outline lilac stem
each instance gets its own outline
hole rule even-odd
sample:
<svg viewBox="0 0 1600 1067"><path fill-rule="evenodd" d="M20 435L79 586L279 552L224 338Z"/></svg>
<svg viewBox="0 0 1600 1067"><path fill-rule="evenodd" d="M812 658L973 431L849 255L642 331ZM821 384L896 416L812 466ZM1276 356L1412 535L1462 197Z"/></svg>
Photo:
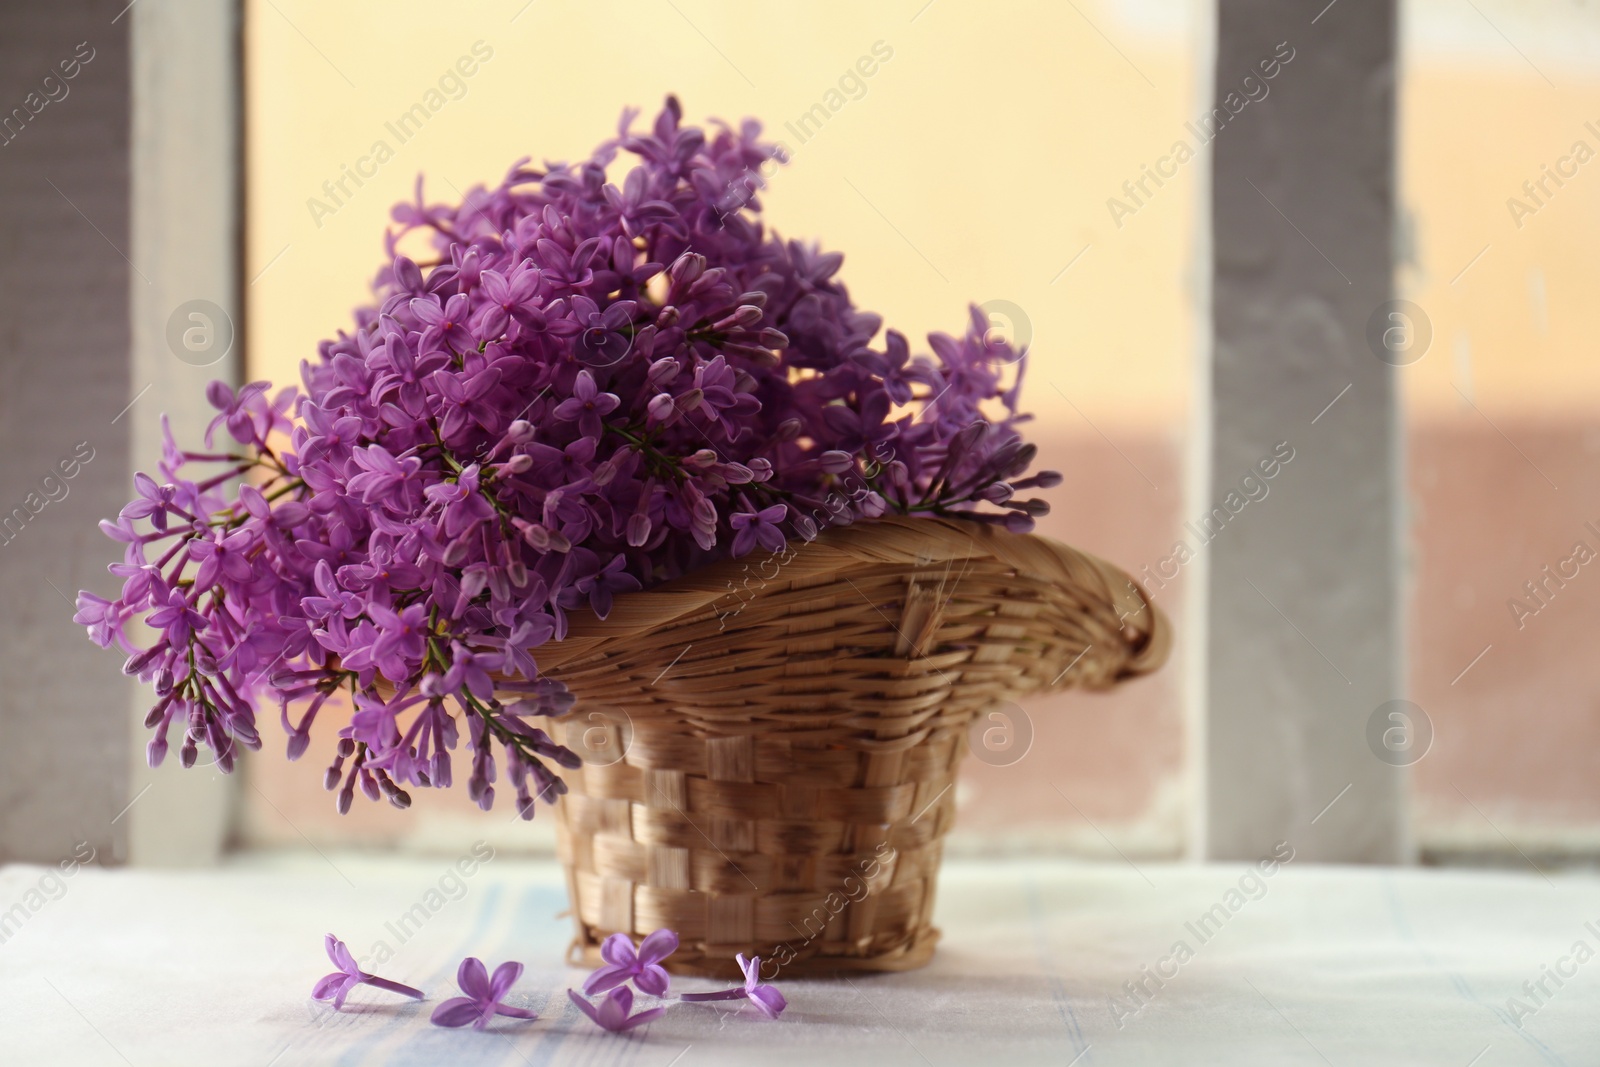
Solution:
<svg viewBox="0 0 1600 1067"><path fill-rule="evenodd" d="M746 988L738 987L721 991L704 993L689 993L681 994L678 999L687 1002L700 1002L730 1000L746 998L748 994Z"/></svg>
<svg viewBox="0 0 1600 1067"><path fill-rule="evenodd" d="M368 974L364 979L365 983L378 988L417 999L425 999L424 993L418 989L396 982Z"/></svg>

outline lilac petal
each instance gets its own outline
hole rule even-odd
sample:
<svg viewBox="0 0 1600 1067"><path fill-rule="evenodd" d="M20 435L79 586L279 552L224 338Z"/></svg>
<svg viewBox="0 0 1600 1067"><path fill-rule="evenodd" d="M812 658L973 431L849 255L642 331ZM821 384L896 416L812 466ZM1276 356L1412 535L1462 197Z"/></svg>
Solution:
<svg viewBox="0 0 1600 1067"><path fill-rule="evenodd" d="M330 957L336 965L348 974L357 975L362 973L352 955L345 944L328 934L328 938L333 942L328 947Z"/></svg>
<svg viewBox="0 0 1600 1067"><path fill-rule="evenodd" d="M624 933L615 933L604 940L601 946L600 954L603 959L614 965L630 965L636 960L636 954L632 940Z"/></svg>
<svg viewBox="0 0 1600 1067"><path fill-rule="evenodd" d="M495 1007L495 1014L512 1018L532 1020L537 1019L539 1015L531 1010L498 1003Z"/></svg>
<svg viewBox="0 0 1600 1067"><path fill-rule="evenodd" d="M653 1020L665 1014L665 1007L658 1007L643 1011L623 1020L613 1028L617 1032L623 1032Z"/></svg>
<svg viewBox="0 0 1600 1067"><path fill-rule="evenodd" d="M502 999L515 983L523 972L524 966L521 962L508 962L499 966L495 971L489 983L489 999L496 1002Z"/></svg>
<svg viewBox="0 0 1600 1067"><path fill-rule="evenodd" d="M569 988L567 992L570 1000L586 1015L596 1024L603 1026L598 1011L593 1004L578 995L576 991Z"/></svg>
<svg viewBox="0 0 1600 1067"><path fill-rule="evenodd" d="M460 997L450 999L440 1004L432 1013L431 1020L433 1024L445 1027L461 1027L475 1022L481 1013L481 1009L477 1001L467 997Z"/></svg>
<svg viewBox="0 0 1600 1067"><path fill-rule="evenodd" d="M664 928L653 932L645 938L638 948L637 955L640 962L646 964L655 964L671 955L679 947L679 937L674 931Z"/></svg>
<svg viewBox="0 0 1600 1067"><path fill-rule="evenodd" d="M614 964L601 967L591 974L584 984L583 989L585 994L592 995L610 990L628 980L632 973L632 967Z"/></svg>
<svg viewBox="0 0 1600 1067"><path fill-rule="evenodd" d="M759 967L760 963L760 956L748 958L739 952L736 956L736 961L744 976L746 988L750 989L759 983L760 979Z"/></svg>
<svg viewBox="0 0 1600 1067"><path fill-rule="evenodd" d="M340 971L326 975L316 983L311 994L314 1000L322 1001L330 999L338 985L346 980L348 977L344 972Z"/></svg>
<svg viewBox="0 0 1600 1067"><path fill-rule="evenodd" d="M457 981L460 988L469 996L479 1000L488 999L489 986L487 970L481 960L475 957L468 957L463 960L458 969Z"/></svg>
<svg viewBox="0 0 1600 1067"><path fill-rule="evenodd" d="M635 978L634 983L641 992L647 993L658 997L665 996L669 987L670 978L667 972L659 966L654 964L650 964L643 967Z"/></svg>
<svg viewBox="0 0 1600 1067"><path fill-rule="evenodd" d="M360 980L347 975L335 995L332 1002L335 1010L341 1010L350 992L360 984Z"/></svg>
<svg viewBox="0 0 1600 1067"><path fill-rule="evenodd" d="M608 1003L620 1006L623 1016L631 1011L634 998L633 990L626 985L611 992L606 999Z"/></svg>
<svg viewBox="0 0 1600 1067"><path fill-rule="evenodd" d="M597 1021L607 1030L618 1031L623 1027L631 1011L633 998L632 990L625 985L610 992L602 1002L598 1010Z"/></svg>
<svg viewBox="0 0 1600 1067"><path fill-rule="evenodd" d="M787 1000L780 991L771 985L761 985L749 991L749 998L756 1008L769 1018L777 1018L787 1006Z"/></svg>

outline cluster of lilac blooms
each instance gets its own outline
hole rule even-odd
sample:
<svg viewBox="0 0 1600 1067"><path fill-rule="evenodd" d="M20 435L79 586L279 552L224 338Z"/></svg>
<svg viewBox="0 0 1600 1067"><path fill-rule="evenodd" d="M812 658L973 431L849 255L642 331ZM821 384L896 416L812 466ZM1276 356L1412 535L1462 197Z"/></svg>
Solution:
<svg viewBox="0 0 1600 1067"><path fill-rule="evenodd" d="M358 792L406 808L412 787L450 787L461 736L469 749L468 793L486 810L507 778L524 818L566 789L552 767L575 767L579 759L527 720L566 712L571 695L538 672L535 649L564 637L574 610L607 617L615 598L729 556L780 551L834 526L891 513L959 516L1025 531L1048 506L1017 491L1058 483L1055 472L1024 476L1036 452L1015 431L1023 355L992 335L976 307L964 336L931 335L932 356L913 355L906 339L854 305L837 275L842 257L768 234L760 219L758 166L780 155L755 125L685 127L671 98L648 132L632 132L632 112L588 162L534 167L519 161L496 189L475 188L456 204L401 203L373 305L356 310L354 331L320 345L320 358L302 365L303 391L213 383L207 394L218 412L198 452L167 438L158 477L136 475L136 497L104 531L125 546L117 599L80 592L76 619L99 645L127 653L126 672L154 684L149 761L158 765L174 742L186 767L207 747L225 772L240 746L257 749L256 699L279 702L291 760L306 752L317 715L337 693L354 703L325 780L342 813ZM617 185L606 177L622 151L638 158ZM142 648L126 630L141 615L154 635ZM397 251L400 240L433 251L414 260Z"/></svg>
<svg viewBox="0 0 1600 1067"><path fill-rule="evenodd" d="M605 964L591 974L584 984L584 994L608 993L598 1004L568 988L569 1000L596 1025L611 1032L625 1032L665 1015L665 1004L633 1012L634 989L663 1000L668 996L670 977L661 964L679 947L679 936L665 927L650 934L637 947L626 934L612 934L601 946ZM491 976L481 959L467 956L458 967L457 982L464 995L441 1002L430 1018L436 1026L486 1028L497 1015L531 1022L539 1017L533 1011L503 1003L525 968L517 961L500 964ZM345 944L330 933L325 938L325 952L338 969L319 980L312 990L313 999L331 1002L335 1011L342 1010L350 991L363 984L416 999L427 999L421 990L362 971ZM742 985L719 991L682 994L675 998L683 1002L746 1000L761 1015L774 1020L788 1007L783 993L761 980L759 956L748 959L740 953L736 958L745 979Z"/></svg>

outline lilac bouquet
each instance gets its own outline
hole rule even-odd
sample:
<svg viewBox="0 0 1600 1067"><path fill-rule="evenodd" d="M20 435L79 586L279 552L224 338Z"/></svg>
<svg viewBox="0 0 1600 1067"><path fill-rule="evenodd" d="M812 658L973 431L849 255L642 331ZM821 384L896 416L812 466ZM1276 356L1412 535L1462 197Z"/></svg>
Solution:
<svg viewBox="0 0 1600 1067"><path fill-rule="evenodd" d="M324 782L347 812L357 790L406 808L412 786L450 787L461 734L470 750L469 795L488 810L502 769L524 816L566 790L551 766L573 768L579 759L528 720L566 712L572 697L537 670L536 649L564 637L574 610L606 618L615 598L725 558L810 541L824 528L893 513L964 517L1024 532L1048 506L1015 492L1060 481L1052 471L1023 478L1036 452L1015 431L1023 355L993 337L976 307L965 337L930 336L934 358L912 355L906 339L854 305L836 275L843 257L767 234L759 218L760 165L782 157L756 125L687 127L671 98L648 133L631 132L633 112L587 162L533 167L519 161L496 189L474 188L457 207L416 201L396 206L375 305L356 310L354 331L320 345L320 359L302 364L303 392L213 383L207 395L218 411L198 452L179 447L168 428L159 479L137 473L135 499L101 528L124 547L117 600L80 592L76 619L99 645L128 653L125 671L154 684L149 761L162 762L175 723L185 767L207 746L222 770L232 770L237 747L259 748L255 703L268 695L280 704L290 760L305 753L318 712L338 693L354 702ZM397 253L397 243L415 230L436 250L424 263ZM606 174L620 150L639 158L619 187ZM139 648L124 627L143 614L152 643Z"/></svg>

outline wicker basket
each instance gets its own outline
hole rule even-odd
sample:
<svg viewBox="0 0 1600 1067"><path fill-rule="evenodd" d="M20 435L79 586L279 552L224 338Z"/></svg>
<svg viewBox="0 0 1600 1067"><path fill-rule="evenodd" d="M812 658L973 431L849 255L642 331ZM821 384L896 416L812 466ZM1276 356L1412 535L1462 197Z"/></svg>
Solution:
<svg viewBox="0 0 1600 1067"><path fill-rule="evenodd" d="M1169 624L1127 574L1102 561L1045 539L969 522L890 517L833 530L786 556L726 561L657 588L619 598L607 621L575 617L567 640L538 649L541 671L569 685L579 702L555 730L586 758L557 809L559 843L577 928L573 962L597 963L599 941L618 930L637 937L671 926L683 939L668 968L680 973L737 976L736 952L773 959L786 975L910 969L928 961L939 933L930 923L942 844L955 812L951 788L972 719L1002 701L1070 686L1101 689L1157 668L1167 655Z"/></svg>

